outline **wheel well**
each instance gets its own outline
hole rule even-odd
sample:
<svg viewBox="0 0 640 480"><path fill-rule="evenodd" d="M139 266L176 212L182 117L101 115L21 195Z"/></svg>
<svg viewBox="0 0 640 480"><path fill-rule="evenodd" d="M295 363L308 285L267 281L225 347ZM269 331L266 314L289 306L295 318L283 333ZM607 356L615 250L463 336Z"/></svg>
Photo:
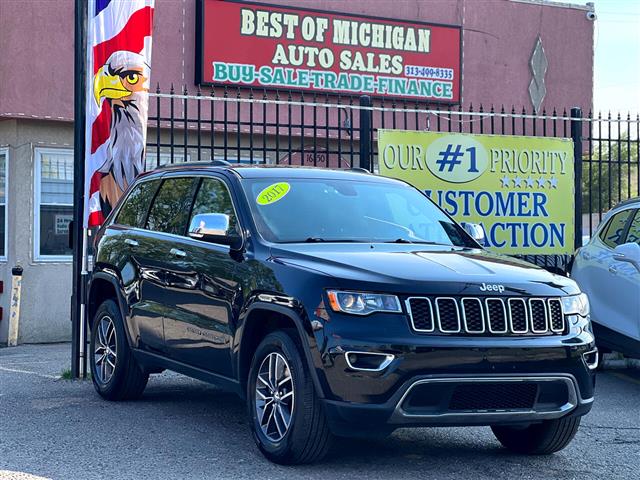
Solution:
<svg viewBox="0 0 640 480"><path fill-rule="evenodd" d="M91 285L89 296L87 317L90 325L91 325L95 313L98 308L105 300L112 299L117 302L117 293L112 283L103 279L95 279Z"/></svg>
<svg viewBox="0 0 640 480"><path fill-rule="evenodd" d="M242 336L242 341L240 350L239 369L239 381L242 386L246 385L253 355L260 342L270 333L277 330L288 329L292 329L297 333L296 325L291 318L281 313L257 309L252 311L245 321L245 325ZM243 388L243 395L245 393Z"/></svg>

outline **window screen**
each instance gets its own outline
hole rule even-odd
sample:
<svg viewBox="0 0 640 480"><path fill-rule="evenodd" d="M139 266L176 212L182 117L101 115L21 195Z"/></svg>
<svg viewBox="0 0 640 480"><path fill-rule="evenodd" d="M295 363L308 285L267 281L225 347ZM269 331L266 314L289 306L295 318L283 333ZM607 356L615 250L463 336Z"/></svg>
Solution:
<svg viewBox="0 0 640 480"><path fill-rule="evenodd" d="M39 203L37 207L39 215L39 239L37 246L39 256L48 256L71 255L72 252L68 245L69 224L73 217L73 150L61 150L59 151L40 151L37 157L39 172L36 188L39 193Z"/></svg>
<svg viewBox="0 0 640 480"><path fill-rule="evenodd" d="M179 235L183 235L186 229L190 207L192 202L195 184L198 179L192 178L172 178L163 181L152 205L147 221L147 228L151 230Z"/></svg>
<svg viewBox="0 0 640 480"><path fill-rule="evenodd" d="M6 257L6 233L5 229L6 207L6 168L7 162L5 153L0 152L0 257Z"/></svg>

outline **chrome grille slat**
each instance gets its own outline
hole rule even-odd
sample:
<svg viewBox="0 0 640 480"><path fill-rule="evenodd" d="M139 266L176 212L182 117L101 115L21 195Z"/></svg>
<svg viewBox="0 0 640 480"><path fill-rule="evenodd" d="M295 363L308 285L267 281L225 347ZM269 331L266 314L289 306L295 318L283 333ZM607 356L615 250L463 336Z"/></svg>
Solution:
<svg viewBox="0 0 640 480"><path fill-rule="evenodd" d="M459 298L443 297L411 296L404 301L413 331L420 333L462 334L479 336L496 335L561 335L565 330L565 322L560 298L518 297L463 297Z"/></svg>

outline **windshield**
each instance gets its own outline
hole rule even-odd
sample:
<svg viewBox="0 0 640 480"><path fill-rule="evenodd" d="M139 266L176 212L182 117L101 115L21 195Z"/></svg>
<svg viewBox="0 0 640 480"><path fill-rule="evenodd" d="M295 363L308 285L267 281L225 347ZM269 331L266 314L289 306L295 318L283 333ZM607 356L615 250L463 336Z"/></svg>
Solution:
<svg viewBox="0 0 640 480"><path fill-rule="evenodd" d="M286 179L278 182L272 179L246 179L241 181L259 232L268 241L279 243L316 242L374 242L429 243L453 246L478 247L466 233L425 196L409 185L345 180L323 179Z"/></svg>

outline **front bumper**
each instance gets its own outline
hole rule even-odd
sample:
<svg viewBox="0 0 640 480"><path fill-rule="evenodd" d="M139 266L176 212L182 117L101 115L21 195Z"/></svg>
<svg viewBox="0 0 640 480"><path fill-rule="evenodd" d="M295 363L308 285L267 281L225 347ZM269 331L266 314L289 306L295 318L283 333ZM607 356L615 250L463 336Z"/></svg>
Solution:
<svg viewBox="0 0 640 480"><path fill-rule="evenodd" d="M347 322L333 322L325 325L324 350L320 352L321 365L318 369L325 407L332 430L339 435L368 435L388 432L400 427L522 424L588 413L593 402L595 377L590 364L596 352L592 334L584 331L578 335L526 337L480 337L414 334L407 327L389 328L400 315L385 323L372 322L366 332L366 341L358 338L363 335L362 325L350 329ZM354 352L364 360L352 356L350 361L349 352ZM366 357L367 353L380 354L376 357ZM340 325L339 333L333 325Z"/></svg>

